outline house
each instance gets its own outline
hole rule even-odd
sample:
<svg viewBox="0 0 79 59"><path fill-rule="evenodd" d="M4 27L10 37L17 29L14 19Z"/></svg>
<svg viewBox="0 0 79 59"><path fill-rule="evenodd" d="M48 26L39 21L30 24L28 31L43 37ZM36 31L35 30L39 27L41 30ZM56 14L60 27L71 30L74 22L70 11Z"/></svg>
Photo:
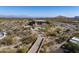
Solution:
<svg viewBox="0 0 79 59"><path fill-rule="evenodd" d="M48 24L49 23L45 20L35 20L30 22L29 21L29 25L37 24L36 25Z"/></svg>
<svg viewBox="0 0 79 59"><path fill-rule="evenodd" d="M79 44L79 38L78 37L74 37L70 39L69 42L76 43L74 44Z"/></svg>
<svg viewBox="0 0 79 59"><path fill-rule="evenodd" d="M6 32L0 32L0 39L4 39L2 38L6 37Z"/></svg>

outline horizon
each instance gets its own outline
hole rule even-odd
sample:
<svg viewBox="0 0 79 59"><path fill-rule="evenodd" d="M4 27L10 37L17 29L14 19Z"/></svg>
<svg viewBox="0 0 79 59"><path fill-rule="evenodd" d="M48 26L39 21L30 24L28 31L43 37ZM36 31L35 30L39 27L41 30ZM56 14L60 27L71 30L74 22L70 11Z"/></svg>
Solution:
<svg viewBox="0 0 79 59"><path fill-rule="evenodd" d="M79 7L77 6L0 6L0 17L54 17L59 16L72 17L79 16Z"/></svg>

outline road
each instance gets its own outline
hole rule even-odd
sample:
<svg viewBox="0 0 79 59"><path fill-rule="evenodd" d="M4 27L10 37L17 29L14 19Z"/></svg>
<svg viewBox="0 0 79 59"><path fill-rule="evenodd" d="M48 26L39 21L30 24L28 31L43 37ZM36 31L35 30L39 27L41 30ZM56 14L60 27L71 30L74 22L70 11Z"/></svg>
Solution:
<svg viewBox="0 0 79 59"><path fill-rule="evenodd" d="M35 43L33 45L28 52L29 53L37 53L38 52L40 48L44 38L42 33L40 33L37 31L32 30L33 32L37 34L37 39Z"/></svg>
<svg viewBox="0 0 79 59"><path fill-rule="evenodd" d="M42 38L40 34L39 34L37 39L33 46L31 48L28 52L29 53L34 53L38 52L39 49L43 40L43 36Z"/></svg>

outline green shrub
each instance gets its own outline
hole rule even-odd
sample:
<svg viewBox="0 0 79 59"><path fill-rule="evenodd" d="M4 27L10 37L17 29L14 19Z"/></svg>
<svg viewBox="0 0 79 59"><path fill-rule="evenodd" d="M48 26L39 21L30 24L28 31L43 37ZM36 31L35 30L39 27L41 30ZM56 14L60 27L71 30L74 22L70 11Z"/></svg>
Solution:
<svg viewBox="0 0 79 59"><path fill-rule="evenodd" d="M71 52L75 53L79 53L79 44L76 44L74 43L69 42L65 44L65 47L69 48Z"/></svg>
<svg viewBox="0 0 79 59"><path fill-rule="evenodd" d="M74 35L75 37L79 37L79 33L75 33Z"/></svg>
<svg viewBox="0 0 79 59"><path fill-rule="evenodd" d="M28 49L29 48L24 47L20 48L17 52L22 53L26 53Z"/></svg>

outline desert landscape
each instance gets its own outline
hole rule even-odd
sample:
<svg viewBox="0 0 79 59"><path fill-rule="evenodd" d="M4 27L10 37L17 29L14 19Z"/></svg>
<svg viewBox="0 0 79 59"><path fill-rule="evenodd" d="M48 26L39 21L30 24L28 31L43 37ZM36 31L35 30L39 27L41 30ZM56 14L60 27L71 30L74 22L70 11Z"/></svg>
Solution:
<svg viewBox="0 0 79 59"><path fill-rule="evenodd" d="M58 17L50 18L0 18L0 52L3 53L1 52L8 53L57 53L72 52L79 52L78 49L79 49L78 44L78 42L76 42L76 37L78 40L79 34L79 22L78 18L69 18L62 16L56 16ZM75 47L77 49L72 49ZM74 40L71 39L74 38ZM67 44L67 48L66 46Z"/></svg>

